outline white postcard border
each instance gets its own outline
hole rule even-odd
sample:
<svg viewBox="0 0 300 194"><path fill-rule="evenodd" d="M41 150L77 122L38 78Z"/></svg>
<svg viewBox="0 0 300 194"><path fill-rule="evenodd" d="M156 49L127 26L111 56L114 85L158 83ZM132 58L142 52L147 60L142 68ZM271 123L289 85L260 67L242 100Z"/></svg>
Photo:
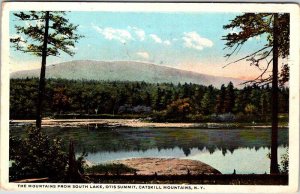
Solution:
<svg viewBox="0 0 300 194"><path fill-rule="evenodd" d="M238 10L238 12L286 12L290 13L290 44L290 76L289 133L289 155L290 159L289 186L247 186L243 185L239 186L223 185L199 185L205 189L185 190L153 189L111 189L107 188L103 189L95 189L89 188L88 191L93 191L97 192L101 191L154 192L204 192L209 193L214 192L227 193L238 192L242 193L255 192L265 193L294 192L298 190L299 152L299 33L299 26L300 22L299 17L299 8L297 4L276 4L266 3L262 4L248 3L180 3L180 7L177 3L113 3L67 2L8 2L3 4L2 21L2 39L1 50L2 54L1 65L1 125L1 158L0 162L1 184L1 188L12 191L16 190L21 191L87 191L87 188L72 188L72 187L84 185L101 185L99 184L62 184L40 183L32 184L26 183L26 188L20 187L18 183L8 183L8 169L9 164L8 159L9 135L9 41L9 11L18 10L37 10L41 11L45 10L60 11L107 11L130 12L210 12L236 12L234 10ZM56 185L55 188L29 188L28 185ZM71 188L58 188L58 185L71 185ZM160 186L156 185L147 184L147 186ZM140 187L139 183L134 185ZM105 186L111 184L102 184Z"/></svg>

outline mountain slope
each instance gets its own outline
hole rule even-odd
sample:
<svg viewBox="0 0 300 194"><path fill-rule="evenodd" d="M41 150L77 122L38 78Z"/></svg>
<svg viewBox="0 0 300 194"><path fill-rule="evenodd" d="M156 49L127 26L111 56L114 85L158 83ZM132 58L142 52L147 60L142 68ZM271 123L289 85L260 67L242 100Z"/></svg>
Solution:
<svg viewBox="0 0 300 194"><path fill-rule="evenodd" d="M73 61L56 64L48 66L46 72L46 77L49 78L80 79L91 80L104 80L135 81L143 81L153 83L171 82L176 84L179 83L194 83L204 85L212 85L219 88L222 84L226 84L231 81L236 86L243 81L242 80L231 78L214 76L203 74L162 66L146 63L130 61L118 61L110 62L86 60L79 60L77 61ZM34 70L31 70L15 72L11 74L11 78L15 78L38 77L40 72L39 68Z"/></svg>

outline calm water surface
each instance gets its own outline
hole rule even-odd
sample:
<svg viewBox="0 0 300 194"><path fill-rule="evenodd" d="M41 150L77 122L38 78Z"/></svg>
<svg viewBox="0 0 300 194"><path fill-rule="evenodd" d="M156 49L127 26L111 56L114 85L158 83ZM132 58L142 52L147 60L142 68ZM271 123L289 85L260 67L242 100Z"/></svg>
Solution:
<svg viewBox="0 0 300 194"><path fill-rule="evenodd" d="M234 169L239 173L269 173L269 169L270 161L267 156L270 151L270 139L271 129L196 129L162 128L102 128L95 126L89 126L85 127L66 127L68 128L54 127L42 129L51 137L60 137L67 143L69 139L73 139L75 143L75 148L78 154L84 151L88 153L87 159L94 163L101 163L116 160L138 157L153 157L190 159L202 161L214 167L223 173L233 173ZM279 129L278 149L279 161L282 154L287 153L288 141L288 128L283 129ZM11 127L10 135L24 136L24 130L20 127Z"/></svg>

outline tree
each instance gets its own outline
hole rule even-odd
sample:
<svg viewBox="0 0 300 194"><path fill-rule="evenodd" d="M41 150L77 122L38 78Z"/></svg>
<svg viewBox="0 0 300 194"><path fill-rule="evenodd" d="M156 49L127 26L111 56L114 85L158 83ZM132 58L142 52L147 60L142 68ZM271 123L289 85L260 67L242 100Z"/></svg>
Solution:
<svg viewBox="0 0 300 194"><path fill-rule="evenodd" d="M232 112L234 107L235 97L234 91L234 87L232 82L231 82L227 85L226 89L224 103L224 111L222 112L229 113L227 112Z"/></svg>
<svg viewBox="0 0 300 194"><path fill-rule="evenodd" d="M184 120L188 114L190 114L192 111L191 103L189 98L185 98L183 99L179 99L173 102L167 106L166 112L168 117L170 118Z"/></svg>
<svg viewBox="0 0 300 194"><path fill-rule="evenodd" d="M250 103L251 104L248 104L246 105L245 110L246 114L250 114L250 115L254 114L257 110L257 107L254 105Z"/></svg>
<svg viewBox="0 0 300 194"><path fill-rule="evenodd" d="M218 95L217 96L216 103L215 112L218 114L223 113L224 107L224 101L226 93L226 88L224 84L222 84Z"/></svg>
<svg viewBox="0 0 300 194"><path fill-rule="evenodd" d="M271 105L269 101L270 98L269 91L265 90L263 90L261 95L260 98L260 103L261 113L262 117L264 117L266 121L267 119L267 115L269 114L270 110L270 105Z"/></svg>
<svg viewBox="0 0 300 194"><path fill-rule="evenodd" d="M56 56L60 55L60 50L72 56L75 54L73 50L75 44L82 36L75 33L78 27L70 22L65 16L65 12L35 11L31 11L29 12L22 12L14 13L14 15L18 20L25 22L23 26L16 25L15 27L17 32L17 35L11 38L10 41L12 43L12 47L19 51L21 51L25 53L29 53L42 58L40 76L38 91L38 100L36 108L36 125L37 129L41 129L42 112L42 107L45 91L45 87L46 81L45 77L46 69L46 60L48 56ZM25 36L26 38L22 37Z"/></svg>
<svg viewBox="0 0 300 194"><path fill-rule="evenodd" d="M159 86L158 86L154 95L153 100L153 106L155 110L162 110L162 106L161 102L162 98L162 92Z"/></svg>
<svg viewBox="0 0 300 194"><path fill-rule="evenodd" d="M53 89L54 93L52 101L53 101L53 106L57 111L60 114L66 110L70 104L70 99L67 95L66 93L66 89L63 87L58 87Z"/></svg>
<svg viewBox="0 0 300 194"><path fill-rule="evenodd" d="M258 107L259 107L260 101L260 97L262 92L263 91L258 88L254 88L251 90L250 97L250 102Z"/></svg>
<svg viewBox="0 0 300 194"><path fill-rule="evenodd" d="M278 73L278 58L286 59L289 55L289 44L290 40L289 35L289 14L285 13L246 13L235 17L228 25L223 26L224 29L235 29L240 32L229 33L222 38L226 41L225 46L232 51L224 56L230 58L234 53L238 52L245 42L252 38L259 36L267 36L267 43L258 50L247 55L224 66L244 60L249 61L252 66L259 68L262 72L258 77L252 80L245 82L246 83L261 85L272 83L272 122L271 155L270 173L275 174L279 173L278 165L277 152L278 142L277 144L278 134L278 79L282 85L288 80L289 74L289 69L287 64L283 65L280 73ZM268 75L268 70L271 63L273 61L272 73ZM267 61L267 64L264 66L262 61Z"/></svg>
<svg viewBox="0 0 300 194"><path fill-rule="evenodd" d="M206 92L205 92L203 97L201 101L201 111L206 115L210 114L215 110L213 110L215 102L214 88L211 86L209 86Z"/></svg>

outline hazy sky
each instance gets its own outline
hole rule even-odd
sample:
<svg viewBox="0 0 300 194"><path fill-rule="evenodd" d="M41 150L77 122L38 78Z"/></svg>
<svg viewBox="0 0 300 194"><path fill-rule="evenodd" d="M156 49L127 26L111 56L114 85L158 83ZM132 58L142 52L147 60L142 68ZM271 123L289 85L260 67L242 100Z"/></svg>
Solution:
<svg viewBox="0 0 300 194"><path fill-rule="evenodd" d="M123 12L68 12L66 17L68 17L72 23L79 25L78 32L86 37L79 40L74 49L76 53L73 57L63 54L58 57L48 57L47 64L51 64L73 60L83 60L120 61L127 60L141 61L187 70L203 73L221 76L244 78L254 77L260 73L255 67L250 67L247 62L243 62L222 68L225 64L260 48L265 42L265 38L258 37L248 41L238 54L226 61L224 55L231 51L224 48L225 41L221 40L222 36L231 31L229 30L224 30L223 25L228 24L238 13L194 13L172 12L153 13ZM32 55L14 51L11 47L10 52L10 62L11 72L25 69L40 68L41 59ZM22 23L15 18L11 12L10 17L10 36L14 36L16 32L13 25L17 24L28 25L28 23Z"/></svg>

